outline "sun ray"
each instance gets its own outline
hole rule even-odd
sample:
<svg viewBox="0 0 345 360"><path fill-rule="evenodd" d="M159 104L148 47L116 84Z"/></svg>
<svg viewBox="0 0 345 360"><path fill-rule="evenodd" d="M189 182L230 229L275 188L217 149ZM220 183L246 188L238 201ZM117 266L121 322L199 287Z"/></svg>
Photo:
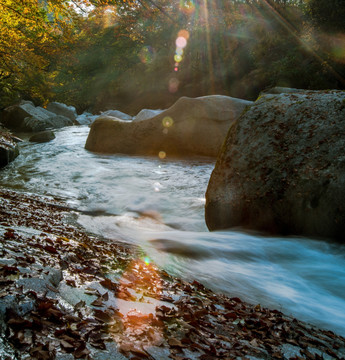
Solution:
<svg viewBox="0 0 345 360"><path fill-rule="evenodd" d="M206 34L206 41L208 57L209 67L209 73L211 89L211 93L214 93L215 91L214 71L213 66L213 59L211 43L210 34L209 14L208 5L208 0L204 0L204 9L203 7L205 20Z"/></svg>
<svg viewBox="0 0 345 360"><path fill-rule="evenodd" d="M345 78L340 74L320 55L316 51L313 47L308 44L305 40L298 35L296 30L292 24L286 19L266 0L261 0L267 8L278 22L292 35L295 40L307 50L322 64L333 74L338 81L345 85Z"/></svg>

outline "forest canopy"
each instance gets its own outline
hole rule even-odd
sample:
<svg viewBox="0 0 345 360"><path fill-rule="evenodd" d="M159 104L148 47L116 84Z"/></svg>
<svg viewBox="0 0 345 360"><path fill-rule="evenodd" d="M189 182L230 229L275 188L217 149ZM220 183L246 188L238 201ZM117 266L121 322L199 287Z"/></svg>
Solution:
<svg viewBox="0 0 345 360"><path fill-rule="evenodd" d="M54 100L77 106L78 111L95 111L114 108L134 113L143 107L159 108L170 106L180 96L200 96L214 93L249 99L255 99L260 91L270 86L285 86L312 89L343 89L345 84L345 3L341 0L153 0L77 0L73 1L55 0L0 0L0 106L3 108L21 99L31 100L41 105Z"/></svg>

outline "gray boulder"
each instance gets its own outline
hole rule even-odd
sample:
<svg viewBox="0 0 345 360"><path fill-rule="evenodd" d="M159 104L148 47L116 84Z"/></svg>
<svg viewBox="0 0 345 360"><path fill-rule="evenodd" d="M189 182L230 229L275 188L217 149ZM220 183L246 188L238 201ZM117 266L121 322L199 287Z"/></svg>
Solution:
<svg viewBox="0 0 345 360"><path fill-rule="evenodd" d="M92 151L108 153L122 153L136 155L150 155L163 157L182 157L195 155L216 157L232 122L239 117L245 107L252 104L252 102L220 95L215 95L196 98L181 97L173 106L150 119L140 121L126 122L112 117L101 116L92 124L85 148Z"/></svg>
<svg viewBox="0 0 345 360"><path fill-rule="evenodd" d="M19 155L19 151L17 143L9 134L0 131L0 168L1 168L7 165L11 162Z"/></svg>
<svg viewBox="0 0 345 360"><path fill-rule="evenodd" d="M24 124L24 119L28 117L34 117L41 121L42 121L51 116L55 116L56 115L47 111L47 110L40 107L36 107L29 103L21 103L21 104L8 107L4 110L2 119L2 123L8 128L17 130L21 130L25 131L26 129Z"/></svg>
<svg viewBox="0 0 345 360"><path fill-rule="evenodd" d="M133 119L133 121L137 121L146 120L154 117L164 112L164 110L156 109L157 110L149 109L142 109Z"/></svg>
<svg viewBox="0 0 345 360"><path fill-rule="evenodd" d="M49 130L45 131L39 132L31 136L29 139L30 142L34 142L41 143L48 142L54 139L55 139L55 135L53 131Z"/></svg>
<svg viewBox="0 0 345 360"><path fill-rule="evenodd" d="M345 240L345 91L306 91L300 93L271 95L263 96L238 119L231 127L209 182L206 197L206 207L205 211L206 223L210 230L217 230L235 227L241 227L266 231L273 233L294 234Z"/></svg>
<svg viewBox="0 0 345 360"><path fill-rule="evenodd" d="M29 104L33 106L34 107L35 107L34 103L32 101L28 100L22 100L21 99L20 104Z"/></svg>
<svg viewBox="0 0 345 360"><path fill-rule="evenodd" d="M118 110L108 110L106 111L101 113L102 116L106 116L115 117L122 120L128 121L132 121L133 117L129 115Z"/></svg>
<svg viewBox="0 0 345 360"><path fill-rule="evenodd" d="M14 105L5 109L2 118L2 122L7 128L12 129L19 131L41 131L45 130L49 128L58 128L66 126L73 125L73 122L68 118L61 116L59 116L41 107L36 107L29 103L23 103L18 105Z"/></svg>
<svg viewBox="0 0 345 360"><path fill-rule="evenodd" d="M77 117L77 113L75 107L71 106L68 106L62 103L56 102L52 102L47 105L47 110L57 115L63 116L68 118L73 122L75 121Z"/></svg>
<svg viewBox="0 0 345 360"><path fill-rule="evenodd" d="M77 116L76 120L74 121L78 124L76 125L89 125L93 123L99 116L100 115L94 115L90 113L86 112L85 112L82 114Z"/></svg>
<svg viewBox="0 0 345 360"><path fill-rule="evenodd" d="M64 116L58 115L53 115L53 116L45 118L43 121L42 119L35 117L28 117L24 119L23 124L23 128L27 130L25 131L36 132L40 132L48 129L57 128L61 128L67 126L72 126L73 122L68 118Z"/></svg>

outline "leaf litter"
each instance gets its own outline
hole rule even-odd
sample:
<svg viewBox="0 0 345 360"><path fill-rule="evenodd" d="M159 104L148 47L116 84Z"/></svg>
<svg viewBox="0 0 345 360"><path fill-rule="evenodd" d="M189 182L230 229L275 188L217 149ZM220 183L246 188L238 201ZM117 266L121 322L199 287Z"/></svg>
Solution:
<svg viewBox="0 0 345 360"><path fill-rule="evenodd" d="M198 359L204 360L213 359L345 359L345 339L329 331L317 329L308 324L289 317L279 311L245 303L241 299L214 293L197 281L187 282L173 277L153 264L146 262L138 249L88 234L68 221L71 212L62 204L52 199L43 199L31 195L0 189L0 295L1 341L6 345L7 353L0 355L0 359L31 359L36 360L67 359L173 359L177 360Z"/></svg>

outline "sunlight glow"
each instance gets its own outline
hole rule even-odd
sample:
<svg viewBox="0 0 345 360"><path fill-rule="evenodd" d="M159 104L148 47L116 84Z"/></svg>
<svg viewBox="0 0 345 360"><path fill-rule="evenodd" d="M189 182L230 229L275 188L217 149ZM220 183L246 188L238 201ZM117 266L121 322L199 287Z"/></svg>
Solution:
<svg viewBox="0 0 345 360"><path fill-rule="evenodd" d="M103 26L105 28L111 27L115 25L116 24L117 12L117 8L114 6L109 6L111 5L104 7L102 16Z"/></svg>
<svg viewBox="0 0 345 360"><path fill-rule="evenodd" d="M211 88L211 92L215 92L214 78L213 63L212 52L210 34L209 14L208 5L208 1L206 0L204 2L204 13L206 29L206 39L207 49L209 64L209 72Z"/></svg>
<svg viewBox="0 0 345 360"><path fill-rule="evenodd" d="M133 261L122 275L117 296L120 300L118 302L118 312L115 316L115 320L121 323L122 331L115 331L113 334L113 339L120 344L119 351L128 352L133 352L144 354L144 349L161 344L163 340L163 329L162 324L156 317L155 309L159 302L162 292L162 281L156 267L151 263L149 258L145 256L144 260L138 259Z"/></svg>
<svg viewBox="0 0 345 360"><path fill-rule="evenodd" d="M330 41L332 48L332 53L335 59L340 62L343 63L345 63L345 35L341 34L339 34L339 35L330 39Z"/></svg>

